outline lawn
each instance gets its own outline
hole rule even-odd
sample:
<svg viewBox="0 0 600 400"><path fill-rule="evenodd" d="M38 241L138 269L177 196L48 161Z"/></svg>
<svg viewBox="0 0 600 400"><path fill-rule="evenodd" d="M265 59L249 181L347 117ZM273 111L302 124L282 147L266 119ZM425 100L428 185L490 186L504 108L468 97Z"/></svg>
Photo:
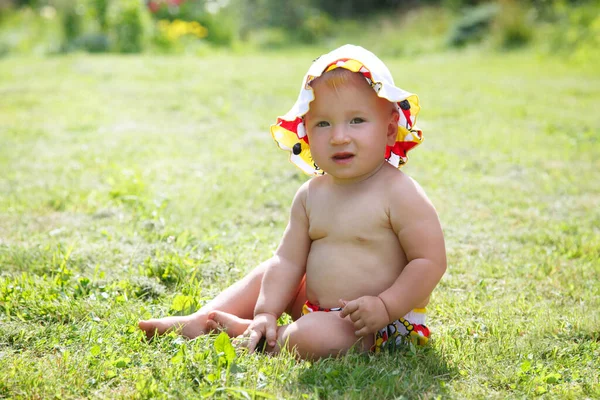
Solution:
<svg viewBox="0 0 600 400"><path fill-rule="evenodd" d="M403 169L421 183L438 210L446 236L449 267L428 308L433 340L426 348L408 347L382 356L357 355L311 363L295 361L289 354L273 357L235 352L224 336L211 335L188 341L170 334L147 344L136 327L137 319L191 312L273 253L284 228L292 196L305 178L270 139L269 125L293 104L304 72L319 52L307 50L299 53L252 55L217 54L203 57L97 56L79 55L45 58L7 58L0 61L0 398L187 398L194 397L251 398L523 398L537 395L560 398L600 398L600 112L600 75L525 52L501 54L452 53L408 59L385 59L399 86L419 94L423 106L419 122L426 139Z"/></svg>

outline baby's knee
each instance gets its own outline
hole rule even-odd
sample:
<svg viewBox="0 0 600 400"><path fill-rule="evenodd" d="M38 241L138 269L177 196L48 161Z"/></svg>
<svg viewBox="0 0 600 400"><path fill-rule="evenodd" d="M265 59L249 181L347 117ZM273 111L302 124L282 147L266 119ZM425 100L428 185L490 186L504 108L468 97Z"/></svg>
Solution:
<svg viewBox="0 0 600 400"><path fill-rule="evenodd" d="M280 327L278 334L278 342L280 347L285 347L295 352L297 356L303 359L315 359L329 357L335 357L342 355L355 346L360 351L362 347L360 338L356 337L353 330L344 324L342 320L337 321L333 319L316 318L310 321L305 316L294 323L284 327Z"/></svg>

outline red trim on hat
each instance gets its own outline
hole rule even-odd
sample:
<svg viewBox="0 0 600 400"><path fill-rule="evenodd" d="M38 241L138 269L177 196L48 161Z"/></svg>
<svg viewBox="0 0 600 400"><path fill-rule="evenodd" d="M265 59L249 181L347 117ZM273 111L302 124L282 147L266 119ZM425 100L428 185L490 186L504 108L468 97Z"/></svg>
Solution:
<svg viewBox="0 0 600 400"><path fill-rule="evenodd" d="M396 154L402 157L406 157L408 151L415 147L419 143L413 142L401 141L397 141L392 148L392 151Z"/></svg>
<svg viewBox="0 0 600 400"><path fill-rule="evenodd" d="M308 135L306 135L302 138L298 137L298 125L302 122L302 118L298 117L293 121L289 121L278 118L278 125L285 129L294 133L295 133L298 138L303 140L307 143L308 143Z"/></svg>

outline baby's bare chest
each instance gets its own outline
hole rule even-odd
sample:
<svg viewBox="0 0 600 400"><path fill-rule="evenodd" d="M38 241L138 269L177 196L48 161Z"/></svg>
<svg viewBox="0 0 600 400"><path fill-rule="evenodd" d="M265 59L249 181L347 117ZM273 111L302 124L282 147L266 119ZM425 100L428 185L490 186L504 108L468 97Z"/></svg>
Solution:
<svg viewBox="0 0 600 400"><path fill-rule="evenodd" d="M335 198L312 203L308 213L309 225L309 236L314 241L326 238L354 242L374 242L394 234L389 217L389 213L384 204L380 201L365 196L356 198L345 199Z"/></svg>

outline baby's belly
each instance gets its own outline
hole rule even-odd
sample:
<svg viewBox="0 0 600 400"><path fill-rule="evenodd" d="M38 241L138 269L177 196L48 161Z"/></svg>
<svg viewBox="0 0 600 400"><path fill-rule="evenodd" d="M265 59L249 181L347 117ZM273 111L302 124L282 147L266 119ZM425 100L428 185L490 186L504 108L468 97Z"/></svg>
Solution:
<svg viewBox="0 0 600 400"><path fill-rule="evenodd" d="M377 295L391 286L397 278L406 264L406 257L397 240L377 246L370 244L335 242L325 238L312 243L307 263L306 276L307 300L324 308L339 307L339 299L347 300L349 301L365 295Z"/></svg>

